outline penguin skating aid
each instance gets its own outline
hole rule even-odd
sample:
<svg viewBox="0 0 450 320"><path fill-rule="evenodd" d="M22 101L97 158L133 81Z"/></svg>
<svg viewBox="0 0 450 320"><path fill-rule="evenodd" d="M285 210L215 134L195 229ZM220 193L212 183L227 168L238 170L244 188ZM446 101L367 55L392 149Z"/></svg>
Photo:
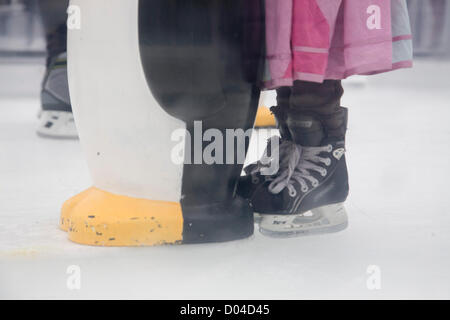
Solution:
<svg viewBox="0 0 450 320"><path fill-rule="evenodd" d="M259 99L258 87L263 43L263 11L260 0L226 2L215 0L206 2L198 0L155 1L73 0L70 4L79 6L83 15L83 28L69 30L68 45L69 81L74 114L82 144L95 186L83 192L66 202L62 210L61 227L68 232L71 240L84 244L110 246L125 245L129 246L152 245L166 243L201 243L241 239L253 235L253 212L247 200L235 195L236 184L242 168L241 164L185 164L172 162L173 132L182 129L194 136L194 122L202 121L202 130L215 129L223 133L228 129L248 130L253 126ZM108 15L103 14L108 7Z"/></svg>

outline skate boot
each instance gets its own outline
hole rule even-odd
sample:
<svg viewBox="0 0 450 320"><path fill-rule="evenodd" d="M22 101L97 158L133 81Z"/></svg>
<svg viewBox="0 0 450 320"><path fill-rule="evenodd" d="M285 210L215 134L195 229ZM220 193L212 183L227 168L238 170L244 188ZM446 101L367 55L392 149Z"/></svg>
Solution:
<svg viewBox="0 0 450 320"><path fill-rule="evenodd" d="M267 178L274 174L271 170L273 163L278 163L280 157L286 153L287 141L290 141L290 135L285 123L283 108L279 106L275 106L270 109L277 120L276 121L281 136L274 136L269 139L262 157L259 161L251 164L244 168L245 175L240 177L236 193L240 196L246 199L251 199L256 189L265 182ZM261 217L258 213L254 213L254 219L255 223L260 223Z"/></svg>
<svg viewBox="0 0 450 320"><path fill-rule="evenodd" d="M39 115L39 124L37 130L37 134L44 137L76 139L78 137L71 108L68 85L67 70L67 57L66 52L58 55L50 61L43 83L41 94L41 99L42 109Z"/></svg>
<svg viewBox="0 0 450 320"><path fill-rule="evenodd" d="M255 212L261 214L260 231L265 235L276 237L288 237L320 233L335 232L345 229L348 223L346 211L343 205L349 193L347 168L345 158L345 134L347 123L347 109L340 108L332 117L344 117L341 126L333 129L333 136L325 124L324 116L288 110L287 123L292 140L285 143L288 153L281 156L280 166L277 174L266 178L265 182L256 189L251 200Z"/></svg>

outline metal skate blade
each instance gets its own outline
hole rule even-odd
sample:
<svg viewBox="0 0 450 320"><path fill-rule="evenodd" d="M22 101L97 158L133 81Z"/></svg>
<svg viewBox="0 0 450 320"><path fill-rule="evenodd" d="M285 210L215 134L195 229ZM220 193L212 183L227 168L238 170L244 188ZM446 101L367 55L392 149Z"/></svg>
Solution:
<svg viewBox="0 0 450 320"><path fill-rule="evenodd" d="M37 134L42 137L46 138L61 139L77 139L78 135L74 121L73 115L71 112L59 111L41 111L39 120L39 124L36 130Z"/></svg>
<svg viewBox="0 0 450 320"><path fill-rule="evenodd" d="M341 203L326 206L309 211L307 214L289 215L262 215L262 218L260 222L260 231L263 235L275 238L286 238L328 233L333 233L341 231L347 228L348 224L348 220L346 211L344 205Z"/></svg>

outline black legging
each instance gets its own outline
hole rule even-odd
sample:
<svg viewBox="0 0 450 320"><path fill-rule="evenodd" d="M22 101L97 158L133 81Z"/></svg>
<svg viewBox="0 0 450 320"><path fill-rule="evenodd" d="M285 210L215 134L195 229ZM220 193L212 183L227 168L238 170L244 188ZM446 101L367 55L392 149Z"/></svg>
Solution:
<svg viewBox="0 0 450 320"><path fill-rule="evenodd" d="M304 81L294 81L293 87L282 87L277 90L277 102L278 106L298 112L303 113L313 113L320 118L329 135L339 137L345 134L342 130L346 129L342 125L346 120L346 111L341 106L341 98L344 92L342 85L340 80L326 80L322 83L316 83Z"/></svg>
<svg viewBox="0 0 450 320"><path fill-rule="evenodd" d="M66 13L66 11L69 1L67 0L39 0L41 14L46 35L47 42L48 64L54 55L55 56L66 51L67 45Z"/></svg>

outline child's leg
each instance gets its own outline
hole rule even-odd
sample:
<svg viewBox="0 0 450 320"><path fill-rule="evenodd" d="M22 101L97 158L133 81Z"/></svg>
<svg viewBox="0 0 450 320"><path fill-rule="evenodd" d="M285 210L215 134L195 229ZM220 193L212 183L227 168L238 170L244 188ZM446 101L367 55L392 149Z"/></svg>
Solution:
<svg viewBox="0 0 450 320"><path fill-rule="evenodd" d="M256 212L262 215L260 226L263 233L275 236L289 236L303 234L337 231L347 227L347 218L342 203L346 200L348 193L348 179L345 158L345 135L347 123L347 109L340 106L340 101L343 91L340 81L327 81L321 84L296 81L289 95L289 103L287 103L287 91L282 90L278 102L284 116L283 122L289 131L282 136L289 137L287 141L283 142L280 154L280 167L276 175L265 177L258 175L260 182L256 185L250 198ZM255 171L251 177L255 177Z"/></svg>
<svg viewBox="0 0 450 320"><path fill-rule="evenodd" d="M318 118L322 124L324 132L327 136L341 139L345 139L346 125L345 126L347 110L341 107L341 98L344 92L341 81L337 80L327 80L322 83L317 83L302 81L295 81L293 86L289 104L291 122L296 120L296 118L306 114L311 114ZM302 138L298 137L298 143L302 144Z"/></svg>
<svg viewBox="0 0 450 320"><path fill-rule="evenodd" d="M66 52L67 35L66 22L66 11L68 4L68 0L39 0L40 10L47 40L48 64L53 56L54 57L62 53Z"/></svg>

